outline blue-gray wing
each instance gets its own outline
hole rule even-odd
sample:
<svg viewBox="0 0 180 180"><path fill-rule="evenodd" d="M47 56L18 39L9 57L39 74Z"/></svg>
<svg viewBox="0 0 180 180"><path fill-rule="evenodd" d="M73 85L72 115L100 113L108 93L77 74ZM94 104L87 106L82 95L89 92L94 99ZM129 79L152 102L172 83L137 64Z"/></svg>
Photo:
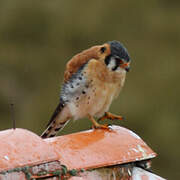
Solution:
<svg viewBox="0 0 180 180"><path fill-rule="evenodd" d="M77 72L73 74L69 80L65 83L63 85L62 90L61 88L60 98L65 104L71 101L75 98L79 96L80 94L85 93L86 87L87 89L88 84L87 80L83 73L84 69L86 68L89 61L87 62L81 66Z"/></svg>

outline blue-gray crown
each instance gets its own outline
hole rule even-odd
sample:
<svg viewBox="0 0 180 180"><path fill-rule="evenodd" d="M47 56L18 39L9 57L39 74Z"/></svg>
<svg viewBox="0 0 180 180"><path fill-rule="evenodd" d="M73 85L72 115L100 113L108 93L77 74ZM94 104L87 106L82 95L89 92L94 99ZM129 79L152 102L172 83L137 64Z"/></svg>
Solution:
<svg viewBox="0 0 180 180"><path fill-rule="evenodd" d="M110 44L111 54L113 56L117 56L121 59L123 59L127 62L131 61L129 54L127 50L123 45L123 44L118 41L114 41L116 40L112 41L109 41L108 44Z"/></svg>

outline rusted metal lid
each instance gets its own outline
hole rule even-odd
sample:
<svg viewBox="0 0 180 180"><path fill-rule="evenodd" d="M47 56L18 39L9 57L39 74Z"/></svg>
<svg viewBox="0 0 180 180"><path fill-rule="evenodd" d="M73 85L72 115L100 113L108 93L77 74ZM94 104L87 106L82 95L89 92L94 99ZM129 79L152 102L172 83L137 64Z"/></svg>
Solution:
<svg viewBox="0 0 180 180"><path fill-rule="evenodd" d="M0 171L2 171L18 167L40 164L40 163L49 162L58 159L58 157L53 147L50 146L38 136L35 134L27 130L23 129L9 129L11 130L0 131Z"/></svg>
<svg viewBox="0 0 180 180"><path fill-rule="evenodd" d="M45 139L45 141L49 143L57 152L61 163L66 165L70 169L79 169L83 168L85 169L109 166L114 165L132 162L148 159L155 157L156 153L151 150L147 145L141 138L131 131L125 128L117 126L113 126L111 131L99 129L86 131L53 138Z"/></svg>

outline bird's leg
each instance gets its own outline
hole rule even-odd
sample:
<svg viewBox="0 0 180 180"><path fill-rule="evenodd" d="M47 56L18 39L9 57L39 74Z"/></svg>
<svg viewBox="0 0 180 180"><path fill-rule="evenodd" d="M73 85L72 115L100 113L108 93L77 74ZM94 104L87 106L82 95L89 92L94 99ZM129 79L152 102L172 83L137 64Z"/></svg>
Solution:
<svg viewBox="0 0 180 180"><path fill-rule="evenodd" d="M93 128L96 129L109 129L108 125L104 125L100 124L97 122L96 121L93 117L94 116L88 115L88 117L93 124Z"/></svg>
<svg viewBox="0 0 180 180"><path fill-rule="evenodd" d="M106 120L104 119L117 120L121 120L125 119L121 116L113 114L109 112L105 112L105 113L102 117L98 119L98 123L100 121Z"/></svg>

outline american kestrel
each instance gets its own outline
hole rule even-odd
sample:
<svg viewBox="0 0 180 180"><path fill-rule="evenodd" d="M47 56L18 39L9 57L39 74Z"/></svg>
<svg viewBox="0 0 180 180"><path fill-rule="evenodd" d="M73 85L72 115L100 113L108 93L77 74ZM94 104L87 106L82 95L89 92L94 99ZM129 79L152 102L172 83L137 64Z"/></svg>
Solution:
<svg viewBox="0 0 180 180"><path fill-rule="evenodd" d="M129 72L130 64L131 60L127 50L120 42L116 41L112 41L101 45L94 46L88 49L81 52L70 59L66 66L66 69L64 75L64 81L61 90L60 97L60 101L48 124L46 129L41 136L42 138L53 137L58 133L58 131L64 127L70 119L76 120L81 118L88 117L92 122L94 128L103 128L107 129L110 128L106 125L99 124L95 119L95 117L100 119L97 120L112 119L110 120L117 119L122 120L122 116L115 115L108 112L110 106L112 102L119 94L124 84L127 70Z"/></svg>

